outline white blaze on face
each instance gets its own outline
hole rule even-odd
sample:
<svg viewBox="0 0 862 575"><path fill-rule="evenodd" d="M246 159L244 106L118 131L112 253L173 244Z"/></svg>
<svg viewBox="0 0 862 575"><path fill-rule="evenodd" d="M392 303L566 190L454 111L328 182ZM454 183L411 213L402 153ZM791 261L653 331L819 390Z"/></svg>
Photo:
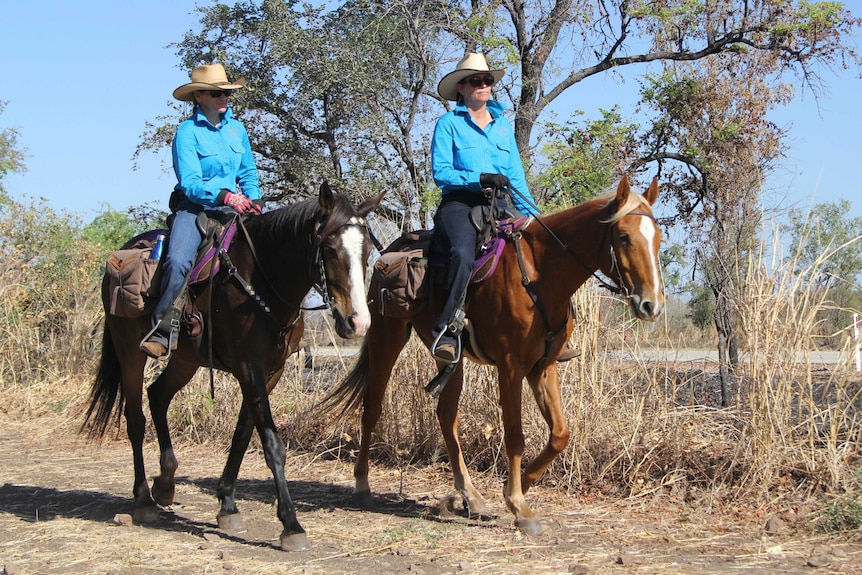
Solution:
<svg viewBox="0 0 862 575"><path fill-rule="evenodd" d="M649 247L648 254L653 275L653 284L655 287L655 293L651 295L649 299L658 303L659 290L661 285L660 274L660 268L653 249L652 249L656 239L657 230L652 220L647 217L640 217L641 221L639 225L639 230L646 240Z"/></svg>
<svg viewBox="0 0 862 575"><path fill-rule="evenodd" d="M355 226L348 226L341 235L342 244L348 256L349 266L348 272L351 288L351 299L353 308L356 314L354 318L354 327L357 337L364 336L371 323L370 313L367 305L364 280L364 274L366 265L363 259L363 251L365 236L361 229Z"/></svg>

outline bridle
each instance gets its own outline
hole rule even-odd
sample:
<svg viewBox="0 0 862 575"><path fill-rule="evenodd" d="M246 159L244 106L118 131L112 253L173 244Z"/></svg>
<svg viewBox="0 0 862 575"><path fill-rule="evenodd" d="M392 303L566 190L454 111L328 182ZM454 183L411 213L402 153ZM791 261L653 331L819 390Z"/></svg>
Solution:
<svg viewBox="0 0 862 575"><path fill-rule="evenodd" d="M608 240L608 235L612 226L618 222L605 225L599 249L607 242L609 246L609 254L611 261L611 271L616 270L618 279L611 278L617 285L610 284L604 280L576 254L539 218L530 217L517 231L507 234L512 238L515 248L517 259L522 277L522 283L540 315L546 330L545 339L545 353L536 365L541 367L548 361L552 342L560 331L564 329L572 312L570 303L566 320L560 328L552 329L547 314L527 273L520 242L524 230L535 220L546 230L563 252L573 259L599 282L600 286L627 299L633 298L630 291L623 280L621 271L612 241ZM655 223L655 219L652 214L639 210L634 210L624 215L636 215L651 218Z"/></svg>
<svg viewBox="0 0 862 575"><path fill-rule="evenodd" d="M314 245L314 256L312 264L312 271L316 266L318 274L319 281L313 283L313 287L321 297L323 303L319 306L309 308L302 306L298 309L308 311L327 310L332 308L335 299L330 296L328 289L328 280L325 267L325 261L323 255L321 230L324 226L325 221L323 220L317 224ZM357 216L352 216L347 222L338 228L340 230L346 227L355 227L361 229L363 235L370 239L373 237L367 225L365 218Z"/></svg>

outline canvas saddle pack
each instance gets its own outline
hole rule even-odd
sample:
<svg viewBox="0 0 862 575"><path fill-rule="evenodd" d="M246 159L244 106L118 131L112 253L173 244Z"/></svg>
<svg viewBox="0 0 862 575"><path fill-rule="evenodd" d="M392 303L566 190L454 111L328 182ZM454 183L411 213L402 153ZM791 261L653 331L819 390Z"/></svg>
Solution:
<svg viewBox="0 0 862 575"><path fill-rule="evenodd" d="M145 232L133 238L119 250L110 254L106 263L105 281L109 295L109 313L116 316L130 318L148 315L158 300L160 293L161 261L150 257L158 234L169 236L168 230L158 229ZM237 223L233 214L217 210L207 210L198 216L197 223L202 239L197 251L194 263L188 277L186 290L182 291L175 305L182 306L182 321L193 337L200 337L202 318L194 303L194 297L190 290L217 274L220 266L219 250L228 248L236 233Z"/></svg>
<svg viewBox="0 0 862 575"><path fill-rule="evenodd" d="M373 279L379 288L376 298L379 303L378 309L381 314L396 317L409 317L423 311L431 296L433 281L428 273L429 267L444 269L446 264L445 258L433 250L433 230L419 230L404 234L389 245L374 264ZM471 276L470 284L482 283L493 275L507 241L525 225L527 218L508 219L496 221L484 214L486 206L477 206L471 214L471 219L479 231L476 261ZM445 274L435 274L441 277Z"/></svg>

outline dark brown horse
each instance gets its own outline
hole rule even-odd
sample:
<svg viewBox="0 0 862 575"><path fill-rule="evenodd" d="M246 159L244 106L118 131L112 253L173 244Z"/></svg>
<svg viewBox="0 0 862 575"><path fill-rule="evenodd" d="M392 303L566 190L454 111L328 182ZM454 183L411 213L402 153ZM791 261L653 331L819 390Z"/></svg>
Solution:
<svg viewBox="0 0 862 575"><path fill-rule="evenodd" d="M520 262L516 246L506 246L494 276L469 288L466 307L469 328L463 333L464 353L475 362L497 366L509 476L504 489L504 499L519 528L532 535L541 531L539 520L526 502L525 495L569 442L569 432L562 407L556 360L573 330L569 303L574 292L599 270L613 280L639 319L654 321L662 310L664 301L658 258L661 234L650 209L659 194L655 179L644 195L632 193L625 177L614 194L594 199L576 207L529 221L520 233ZM371 301L372 324L353 369L325 403L329 406L342 407L345 413L362 406L361 446L354 466L355 493L360 502L369 505L368 459L372 433L378 421L391 371L413 327L427 347L431 342L431 331L436 311L427 309L407 319L380 314L376 301ZM485 503L471 482L458 439L458 403L462 389L462 366L460 362L438 400L437 413L454 475L454 482L470 514L485 515ZM549 440L538 456L521 471L525 443L521 421L522 382L525 376L549 428ZM373 280L369 294L380 291Z"/></svg>
<svg viewBox="0 0 862 575"><path fill-rule="evenodd" d="M330 301L338 335L347 338L364 335L371 322L364 293L366 262L372 246L364 218L379 204L382 194L355 207L343 195L333 194L325 183L318 197L243 220L248 234L237 233L227 253L229 265L222 265L211 286L205 284L195 298L205 321L204 340L212 332L212 357L235 376L241 387L243 402L227 461L216 490L221 505L217 520L222 529L240 526L234 490L240 465L254 429L258 431L277 492L277 514L283 525L280 543L284 550L300 550L308 548L306 533L298 521L284 475L285 446L276 431L267 396L281 377L287 357L297 350L303 331L301 303L312 286L318 285ZM87 415L92 436L104 435L115 409L124 411L134 462L135 521L151 522L159 519L158 505L170 505L174 497L177 460L173 452L166 415L172 398L208 360L208 344L195 348L184 331L162 374L146 390L160 448L160 472L149 489L144 467L143 444L145 425L142 401L146 356L139 350L139 342L150 327L149 317L129 319L106 314L101 362L91 393L91 402ZM109 310L110 298L103 286L103 306Z"/></svg>

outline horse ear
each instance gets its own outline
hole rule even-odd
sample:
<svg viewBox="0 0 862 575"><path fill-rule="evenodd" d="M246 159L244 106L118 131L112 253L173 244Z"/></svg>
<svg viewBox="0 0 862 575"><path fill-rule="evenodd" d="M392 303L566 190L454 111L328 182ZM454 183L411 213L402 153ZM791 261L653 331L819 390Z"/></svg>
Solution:
<svg viewBox="0 0 862 575"><path fill-rule="evenodd" d="M332 209L333 205L333 193L330 188L327 181L324 181L321 185L319 191L319 203L325 214L326 213L330 213Z"/></svg>
<svg viewBox="0 0 862 575"><path fill-rule="evenodd" d="M625 205L631 192L629 181L627 175L624 175L620 181L616 194L616 198L617 206L620 207Z"/></svg>
<svg viewBox="0 0 862 575"><path fill-rule="evenodd" d="M379 194L373 198L367 200L362 203L356 207L357 214L361 217L365 217L375 209L376 209L382 200L386 192L384 191Z"/></svg>
<svg viewBox="0 0 862 575"><path fill-rule="evenodd" d="M657 200L658 194L658 188L657 177L654 177L648 189L644 195L644 197L650 205L654 205L655 201Z"/></svg>

